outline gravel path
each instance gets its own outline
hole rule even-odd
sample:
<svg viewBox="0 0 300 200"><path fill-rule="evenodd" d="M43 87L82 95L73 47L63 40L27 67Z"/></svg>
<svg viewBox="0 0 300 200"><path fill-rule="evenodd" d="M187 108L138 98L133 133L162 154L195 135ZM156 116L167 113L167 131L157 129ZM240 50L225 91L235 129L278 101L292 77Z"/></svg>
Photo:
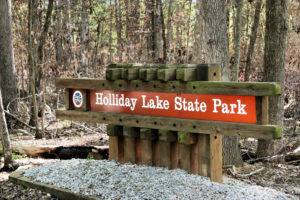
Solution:
<svg viewBox="0 0 300 200"><path fill-rule="evenodd" d="M160 199L164 200L187 199L238 199L267 199L297 199L296 197L282 193L273 189L250 185L243 183L222 184L211 182L208 178L189 174L182 170L170 170L163 168L144 166L139 166L127 163L123 165L113 161L103 160L89 160L73 159L71 160L49 164L26 170L24 176L30 177L36 181L52 184L62 188L66 188L81 194L98 196L104 199L135 199L139 200L144 199Z"/></svg>

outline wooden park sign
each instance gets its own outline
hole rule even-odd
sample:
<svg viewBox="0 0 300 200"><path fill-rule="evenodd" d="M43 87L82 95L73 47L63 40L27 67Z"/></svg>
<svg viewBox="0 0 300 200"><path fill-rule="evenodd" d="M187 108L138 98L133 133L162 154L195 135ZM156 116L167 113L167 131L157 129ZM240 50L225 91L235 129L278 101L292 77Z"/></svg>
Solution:
<svg viewBox="0 0 300 200"><path fill-rule="evenodd" d="M182 168L189 172L211 177L213 181L222 182L222 135L249 137L265 139L277 139L281 137L281 128L274 125L268 125L268 96L280 95L281 89L277 83L252 83L220 82L220 67L216 65L171 65L115 64L107 67L106 80L96 79L78 79L62 78L56 79L56 87L66 89L66 110L56 110L57 118L72 120L108 124L108 134L110 138L110 158L118 161L167 167L171 169Z"/></svg>

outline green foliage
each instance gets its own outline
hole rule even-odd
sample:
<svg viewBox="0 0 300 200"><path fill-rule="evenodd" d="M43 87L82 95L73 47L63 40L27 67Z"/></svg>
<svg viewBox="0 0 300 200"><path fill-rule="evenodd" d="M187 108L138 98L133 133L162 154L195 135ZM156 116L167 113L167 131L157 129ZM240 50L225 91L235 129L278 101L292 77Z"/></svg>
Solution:
<svg viewBox="0 0 300 200"><path fill-rule="evenodd" d="M14 160L25 158L27 158L27 155L25 154L19 154L13 153L12 155Z"/></svg>
<svg viewBox="0 0 300 200"><path fill-rule="evenodd" d="M94 158L92 154L90 153L89 153L86 159L89 160L94 160Z"/></svg>

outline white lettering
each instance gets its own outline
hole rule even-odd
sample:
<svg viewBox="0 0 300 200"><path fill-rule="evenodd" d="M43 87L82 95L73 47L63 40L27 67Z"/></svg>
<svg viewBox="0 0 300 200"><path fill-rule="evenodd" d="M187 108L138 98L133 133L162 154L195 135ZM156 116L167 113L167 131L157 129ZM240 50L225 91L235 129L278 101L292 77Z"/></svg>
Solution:
<svg viewBox="0 0 300 200"><path fill-rule="evenodd" d="M175 110L182 110L181 97L176 97L175 100Z"/></svg>
<svg viewBox="0 0 300 200"><path fill-rule="evenodd" d="M238 104L238 110L237 114L243 114L243 115L247 114L244 109L246 106L246 104L241 104L241 101L239 100L237 100Z"/></svg>
<svg viewBox="0 0 300 200"><path fill-rule="evenodd" d="M102 104L102 99L103 93L96 93L96 104L98 105L102 105L103 103Z"/></svg>
<svg viewBox="0 0 300 200"><path fill-rule="evenodd" d="M212 99L214 103L214 107L213 111L214 113L218 113L217 107L220 107L221 105L221 100L219 99Z"/></svg>

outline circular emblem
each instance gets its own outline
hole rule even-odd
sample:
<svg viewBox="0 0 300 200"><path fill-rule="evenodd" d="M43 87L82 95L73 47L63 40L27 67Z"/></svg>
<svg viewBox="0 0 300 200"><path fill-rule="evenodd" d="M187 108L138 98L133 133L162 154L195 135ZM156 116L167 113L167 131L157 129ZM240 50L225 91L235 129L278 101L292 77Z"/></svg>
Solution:
<svg viewBox="0 0 300 200"><path fill-rule="evenodd" d="M75 91L73 95L73 102L74 106L78 108L82 106L83 101L83 97L81 92L79 91Z"/></svg>

